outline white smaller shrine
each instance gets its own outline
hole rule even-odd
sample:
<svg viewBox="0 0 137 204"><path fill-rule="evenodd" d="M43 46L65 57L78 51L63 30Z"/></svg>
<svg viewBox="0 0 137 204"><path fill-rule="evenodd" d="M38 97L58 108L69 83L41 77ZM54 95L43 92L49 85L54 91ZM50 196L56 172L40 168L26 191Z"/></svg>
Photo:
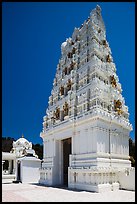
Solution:
<svg viewBox="0 0 137 204"><path fill-rule="evenodd" d="M29 183L38 183L39 177L40 177L39 173L39 169L41 166L41 161L36 154L34 149L32 149L32 143L25 139L23 135L21 135L23 136L16 141L13 141L13 147L10 152L2 152L2 183L12 182L12 181L16 182ZM9 161L9 165L8 170L4 170L3 167L3 165L6 160Z"/></svg>

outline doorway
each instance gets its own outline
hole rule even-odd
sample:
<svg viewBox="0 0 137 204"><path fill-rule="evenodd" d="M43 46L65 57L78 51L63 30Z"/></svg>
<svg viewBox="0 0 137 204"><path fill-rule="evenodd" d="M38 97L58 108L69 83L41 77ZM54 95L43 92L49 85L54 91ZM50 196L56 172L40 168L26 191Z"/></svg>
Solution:
<svg viewBox="0 0 137 204"><path fill-rule="evenodd" d="M17 167L17 181L20 182L21 180L21 164L18 160Z"/></svg>
<svg viewBox="0 0 137 204"><path fill-rule="evenodd" d="M68 186L68 174L69 160L69 156L71 153L71 138L67 138L67 139L62 140L63 146L63 185Z"/></svg>

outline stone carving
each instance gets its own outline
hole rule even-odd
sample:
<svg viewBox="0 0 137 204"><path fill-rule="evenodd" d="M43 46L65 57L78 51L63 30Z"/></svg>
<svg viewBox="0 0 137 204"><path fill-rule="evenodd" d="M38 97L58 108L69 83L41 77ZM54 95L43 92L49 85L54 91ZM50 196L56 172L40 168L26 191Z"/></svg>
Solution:
<svg viewBox="0 0 137 204"><path fill-rule="evenodd" d="M107 55L106 60L106 62L109 62L110 64L111 60L110 55Z"/></svg>
<svg viewBox="0 0 137 204"><path fill-rule="evenodd" d="M45 125L47 129L48 127L48 122L46 120L46 124Z"/></svg>
<svg viewBox="0 0 137 204"><path fill-rule="evenodd" d="M123 112L124 111L120 109L118 110L117 111L118 115L122 114Z"/></svg>
<svg viewBox="0 0 137 204"><path fill-rule="evenodd" d="M71 80L69 79L68 78L67 89L68 91L71 90L72 84Z"/></svg>
<svg viewBox="0 0 137 204"><path fill-rule="evenodd" d="M72 61L69 68L69 72L71 72L71 70L73 70L75 63L73 62Z"/></svg>
<svg viewBox="0 0 137 204"><path fill-rule="evenodd" d="M61 96L64 95L64 87L62 85L60 88L60 94Z"/></svg>
<svg viewBox="0 0 137 204"><path fill-rule="evenodd" d="M110 82L114 88L115 87L117 86L116 81L115 77L114 79L114 74L113 76L110 76Z"/></svg>
<svg viewBox="0 0 137 204"><path fill-rule="evenodd" d="M74 45L74 42L72 40L71 45Z"/></svg>
<svg viewBox="0 0 137 204"><path fill-rule="evenodd" d="M55 114L55 110L53 113L53 117L51 117L52 124L54 125L55 123L55 116L56 118Z"/></svg>
<svg viewBox="0 0 137 204"><path fill-rule="evenodd" d="M55 113L54 111L54 115L55 119L59 120L60 118L60 108L57 107Z"/></svg>
<svg viewBox="0 0 137 204"><path fill-rule="evenodd" d="M46 116L45 123L45 127L48 128L48 122L49 118L47 117Z"/></svg>
<svg viewBox="0 0 137 204"><path fill-rule="evenodd" d="M99 27L98 33L101 33L101 29Z"/></svg>
<svg viewBox="0 0 137 204"><path fill-rule="evenodd" d="M72 53L73 54L75 54L76 47L75 49L73 46Z"/></svg>
<svg viewBox="0 0 137 204"><path fill-rule="evenodd" d="M68 114L69 107L67 102L65 102L65 104L63 106L64 116L67 116Z"/></svg>
<svg viewBox="0 0 137 204"><path fill-rule="evenodd" d="M54 85L57 86L57 78L55 78L54 81Z"/></svg>
<svg viewBox="0 0 137 204"><path fill-rule="evenodd" d="M67 74L67 67L65 67L63 71L66 76Z"/></svg>
<svg viewBox="0 0 137 204"><path fill-rule="evenodd" d="M70 51L67 56L69 57L67 58L72 58L72 53Z"/></svg>
<svg viewBox="0 0 137 204"><path fill-rule="evenodd" d="M107 47L107 43L106 40L103 40L102 43L105 47Z"/></svg>
<svg viewBox="0 0 137 204"><path fill-rule="evenodd" d="M80 36L76 36L75 42L76 40L76 42L80 40L79 37Z"/></svg>
<svg viewBox="0 0 137 204"><path fill-rule="evenodd" d="M122 109L121 111L122 105L122 104L120 100L114 100L114 109L119 115L123 113Z"/></svg>

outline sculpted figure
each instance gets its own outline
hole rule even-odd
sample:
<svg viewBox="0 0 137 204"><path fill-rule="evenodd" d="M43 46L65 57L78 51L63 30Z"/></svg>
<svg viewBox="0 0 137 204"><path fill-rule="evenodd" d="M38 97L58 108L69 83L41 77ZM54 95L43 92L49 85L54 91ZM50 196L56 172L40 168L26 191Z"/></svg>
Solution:
<svg viewBox="0 0 137 204"><path fill-rule="evenodd" d="M109 62L110 64L111 60L110 55L107 55L106 60L106 62Z"/></svg>
<svg viewBox="0 0 137 204"><path fill-rule="evenodd" d="M53 113L53 117L51 117L51 121L54 126L55 122L55 110Z"/></svg>
<svg viewBox="0 0 137 204"><path fill-rule="evenodd" d="M67 88L68 91L71 90L72 83L70 79L68 79Z"/></svg>
<svg viewBox="0 0 137 204"><path fill-rule="evenodd" d="M69 67L70 71L73 70L74 66L74 63L72 62L71 61L70 68Z"/></svg>
<svg viewBox="0 0 137 204"><path fill-rule="evenodd" d="M72 58L72 53L70 51L68 54L68 58Z"/></svg>
<svg viewBox="0 0 137 204"><path fill-rule="evenodd" d="M67 67L65 67L63 71L66 76L67 74Z"/></svg>
<svg viewBox="0 0 137 204"><path fill-rule="evenodd" d="M106 48L107 46L106 40L103 40L102 43Z"/></svg>
<svg viewBox="0 0 137 204"><path fill-rule="evenodd" d="M47 129L48 127L48 122L49 118L47 116L45 121L46 121L45 125Z"/></svg>
<svg viewBox="0 0 137 204"><path fill-rule="evenodd" d="M75 50L76 50L73 46L72 53L73 54L75 54Z"/></svg>
<svg viewBox="0 0 137 204"><path fill-rule="evenodd" d="M60 108L56 108L55 114L55 118L58 120L60 117Z"/></svg>
<svg viewBox="0 0 137 204"><path fill-rule="evenodd" d="M60 88L60 94L61 96L64 95L64 87L62 85Z"/></svg>
<svg viewBox="0 0 137 204"><path fill-rule="evenodd" d="M124 111L121 110L122 106L122 104L120 100L114 100L114 110L118 112L118 114L120 114Z"/></svg>
<svg viewBox="0 0 137 204"><path fill-rule="evenodd" d="M57 86L57 78L55 78L54 81L54 85Z"/></svg>
<svg viewBox="0 0 137 204"><path fill-rule="evenodd" d="M69 106L68 108L68 103L66 101L64 105L63 104L64 116L67 116L68 114Z"/></svg>
<svg viewBox="0 0 137 204"><path fill-rule="evenodd" d="M117 86L116 81L115 77L114 79L114 74L113 76L110 76L110 82L114 88L115 87Z"/></svg>

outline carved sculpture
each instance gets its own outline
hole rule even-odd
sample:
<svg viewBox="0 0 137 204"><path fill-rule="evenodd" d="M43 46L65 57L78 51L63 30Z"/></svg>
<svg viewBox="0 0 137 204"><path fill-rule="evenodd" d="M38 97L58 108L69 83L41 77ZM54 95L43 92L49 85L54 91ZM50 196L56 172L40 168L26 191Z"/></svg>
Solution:
<svg viewBox="0 0 137 204"><path fill-rule="evenodd" d="M71 90L72 83L70 79L68 79L67 88L68 91Z"/></svg>
<svg viewBox="0 0 137 204"><path fill-rule="evenodd" d="M106 48L107 46L106 40L103 40L102 43Z"/></svg>
<svg viewBox="0 0 137 204"><path fill-rule="evenodd" d="M57 119L57 121L60 117L60 108L57 107L55 113L55 119Z"/></svg>
<svg viewBox="0 0 137 204"><path fill-rule="evenodd" d="M79 41L79 36L76 36L75 42L76 40L76 42Z"/></svg>
<svg viewBox="0 0 137 204"><path fill-rule="evenodd" d="M60 88L60 94L61 96L64 95L64 87L62 85Z"/></svg>
<svg viewBox="0 0 137 204"><path fill-rule="evenodd" d="M70 65L69 71L73 70L74 66L74 63L72 61Z"/></svg>
<svg viewBox="0 0 137 204"><path fill-rule="evenodd" d="M65 104L63 106L64 116L67 116L68 114L69 107L67 102L65 102Z"/></svg>
<svg viewBox="0 0 137 204"><path fill-rule="evenodd" d="M110 64L111 60L110 55L107 55L106 60L106 62L109 62Z"/></svg>
<svg viewBox="0 0 137 204"><path fill-rule="evenodd" d="M118 110L117 111L118 115L122 114L123 112L124 111L120 109Z"/></svg>
<svg viewBox="0 0 137 204"><path fill-rule="evenodd" d="M47 117L46 116L45 123L45 127L48 128L48 122L49 118Z"/></svg>
<svg viewBox="0 0 137 204"><path fill-rule="evenodd" d="M67 58L72 58L72 53L70 51L67 56L69 57Z"/></svg>
<svg viewBox="0 0 137 204"><path fill-rule="evenodd" d="M54 85L57 86L57 78L55 78L54 81Z"/></svg>
<svg viewBox="0 0 137 204"><path fill-rule="evenodd" d="M110 82L114 88L115 87L117 86L116 81L115 77L114 79L114 74L113 76L110 76Z"/></svg>
<svg viewBox="0 0 137 204"><path fill-rule="evenodd" d="M52 119L55 119L56 117L56 112L54 110Z"/></svg>
<svg viewBox="0 0 137 204"><path fill-rule="evenodd" d="M54 125L55 123L55 110L53 113L53 117L51 117L52 124Z"/></svg>
<svg viewBox="0 0 137 204"><path fill-rule="evenodd" d="M74 45L74 42L72 40L71 45Z"/></svg>
<svg viewBox="0 0 137 204"><path fill-rule="evenodd" d="M99 27L98 33L101 33L101 29Z"/></svg>
<svg viewBox="0 0 137 204"><path fill-rule="evenodd" d="M120 114L124 111L121 110L122 106L122 104L120 100L114 100L114 110L119 114Z"/></svg>
<svg viewBox="0 0 137 204"><path fill-rule="evenodd" d="M63 71L66 76L67 74L67 67L65 67Z"/></svg>
<svg viewBox="0 0 137 204"><path fill-rule="evenodd" d="M48 122L46 120L46 124L45 125L47 129L48 127Z"/></svg>
<svg viewBox="0 0 137 204"><path fill-rule="evenodd" d="M73 46L72 53L73 54L75 54L76 47L75 49Z"/></svg>

